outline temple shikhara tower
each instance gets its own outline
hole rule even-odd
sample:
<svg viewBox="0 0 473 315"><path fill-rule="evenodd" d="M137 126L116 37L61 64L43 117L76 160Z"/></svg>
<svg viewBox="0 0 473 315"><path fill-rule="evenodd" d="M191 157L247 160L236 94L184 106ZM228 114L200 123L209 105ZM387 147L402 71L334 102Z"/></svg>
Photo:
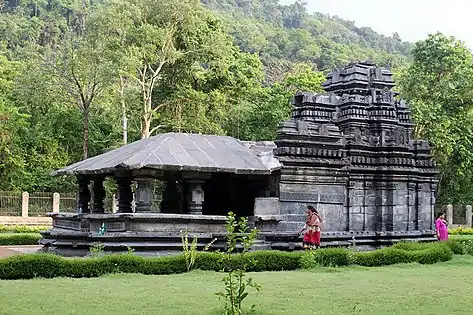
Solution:
<svg viewBox="0 0 473 315"><path fill-rule="evenodd" d="M107 251L126 251L128 245L143 254L181 250L180 231L185 230L191 234L198 234L202 244L217 237L214 248L224 248L225 215L230 211L250 218L250 223L261 230L256 248L291 250L301 248L301 240L297 232L304 224L306 207L309 203L317 208L323 220L322 246L346 246L355 238L358 247L374 248L402 240L434 240L434 212L437 172L428 143L414 137L409 108L393 89L392 73L369 62L359 62L331 72L323 85L325 93L300 92L293 98L292 118L281 123L274 142L247 142L228 137L207 135L168 133L137 141L101 155L77 163L56 171L55 175L75 175L78 180L78 213L52 213L53 228L43 234L44 249L64 255L85 255L96 242L103 242ZM118 208L115 214L105 203L104 178L113 179L117 185ZM160 181L163 189L161 198L151 188L154 181Z"/></svg>
<svg viewBox="0 0 473 315"><path fill-rule="evenodd" d="M294 210L314 202L324 218L326 231L339 231L333 236L358 235L376 239L430 235L433 228L437 169L431 157L428 142L413 137L413 124L407 104L402 100L397 99L397 93L392 90L394 83L391 72L384 68L380 68L369 62L359 62L331 72L323 85L326 94L298 93L293 100L294 107L291 120L282 123L277 135L275 156L282 163L280 185L281 212L289 223Z"/></svg>

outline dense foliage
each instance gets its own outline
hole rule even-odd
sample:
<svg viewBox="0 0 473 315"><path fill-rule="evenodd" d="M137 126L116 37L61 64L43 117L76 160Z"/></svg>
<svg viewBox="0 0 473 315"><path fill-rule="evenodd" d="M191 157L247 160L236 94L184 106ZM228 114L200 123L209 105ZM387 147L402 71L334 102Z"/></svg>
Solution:
<svg viewBox="0 0 473 315"><path fill-rule="evenodd" d="M473 179L473 160L471 152L473 151L473 129L471 128L473 121L473 57L471 51L461 42L452 37L448 37L441 34L433 34L423 41L417 42L412 52L413 58L413 63L401 71L399 78L399 86L403 97L409 102L416 125L415 136L429 140L432 147L434 156L440 168L440 183L437 197L440 204L454 204L471 203L473 199L472 183Z"/></svg>
<svg viewBox="0 0 473 315"><path fill-rule="evenodd" d="M277 80L277 71L291 66L292 62L305 62L313 64L320 70L329 70L355 60L372 60L383 66L399 66L405 63L411 47L411 43L403 42L396 33L389 37L378 34L368 27L357 27L353 22L317 13L309 14L306 9L306 1L296 1L290 5L280 5L278 0L262 0L256 1L234 0L202 0L205 5L217 11L228 25L230 31L239 47L244 51L257 53L263 62L269 69L268 73L270 81Z"/></svg>
<svg viewBox="0 0 473 315"><path fill-rule="evenodd" d="M367 28L358 28L350 22L317 14L311 16L301 2L288 6L278 4L276 0L245 1L145 0L80 0L20 1L6 0L0 8L0 190L69 191L74 188L70 179L54 179L49 176L50 171L70 163L111 150L125 143L150 136L157 132L174 131L225 134L248 140L273 139L280 120L288 117L290 110L289 100L296 90L320 91L324 76L315 69L326 70L351 60L371 58L383 64L400 65L405 63L409 45L396 37L384 37Z"/></svg>
<svg viewBox="0 0 473 315"><path fill-rule="evenodd" d="M182 0L79 0L19 1L5 0L0 7L0 190L56 191L61 192L73 191L74 185L71 179L53 178L48 174L54 169L111 150L125 143L148 137L158 132L170 131L224 134L247 140L273 140L279 122L288 117L291 109L289 100L297 90L320 91L325 72L351 61L370 59L382 66L390 66L397 72L402 96L411 103L414 118L418 125L415 135L429 140L441 171L438 199L440 203L472 203L473 195L470 188L473 178L471 153L473 140L471 106L473 102L473 59L470 51L458 40L437 34L414 45L402 41L396 33L390 37L379 35L369 28L355 26L353 22L316 13L308 14L303 0L284 6L276 0Z"/></svg>

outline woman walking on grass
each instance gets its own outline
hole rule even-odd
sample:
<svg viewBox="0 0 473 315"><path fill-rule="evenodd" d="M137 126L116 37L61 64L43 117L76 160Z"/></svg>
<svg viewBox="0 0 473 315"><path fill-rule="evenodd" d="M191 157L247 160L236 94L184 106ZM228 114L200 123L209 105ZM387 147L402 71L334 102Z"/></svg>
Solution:
<svg viewBox="0 0 473 315"><path fill-rule="evenodd" d="M321 229L321 220L316 209L313 206L309 205L306 211L307 216L306 223L300 232L301 234L305 229L305 233L303 239L303 244L305 249L312 249L320 247Z"/></svg>
<svg viewBox="0 0 473 315"><path fill-rule="evenodd" d="M448 224L446 220L445 219L445 213L440 213L437 218L435 222L437 239L440 241L443 241L448 240Z"/></svg>

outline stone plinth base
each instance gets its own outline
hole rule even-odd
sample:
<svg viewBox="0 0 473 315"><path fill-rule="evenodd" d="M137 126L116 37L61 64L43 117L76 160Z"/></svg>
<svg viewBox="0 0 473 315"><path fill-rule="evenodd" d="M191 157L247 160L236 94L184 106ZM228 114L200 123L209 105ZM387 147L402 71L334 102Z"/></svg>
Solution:
<svg viewBox="0 0 473 315"><path fill-rule="evenodd" d="M103 244L105 252L126 252L129 247L133 248L135 253L143 256L154 255L169 255L179 253L182 249L181 231L187 231L190 243L193 237L198 237L198 249L202 249L214 240L211 250L225 250L225 216L220 216L136 213L132 214L82 214L54 213L49 215L53 218L53 229L42 233L43 238L40 242L45 252L51 252L65 256L87 256L91 247L98 243ZM435 241L434 231L405 231L401 232L322 232L322 247L332 247L337 246L346 247L355 246L359 249L373 249L387 246L400 241ZM253 217L249 220L261 231L253 249L272 249L289 251L302 249L302 237L295 233L277 232L275 228L282 218L278 215L262 215ZM103 223L106 229L103 235L98 232Z"/></svg>
<svg viewBox="0 0 473 315"><path fill-rule="evenodd" d="M39 244L44 245L43 251L52 252L66 256L84 256L88 254L90 247L97 243L103 244L106 251L115 252L127 251L127 247L132 247L138 253L153 253L178 251L182 250L181 232L187 231L190 242L195 235L199 241L198 248L202 249L211 241L219 235L222 239L226 230L225 226L226 216L210 216L198 215L135 213L127 214L85 214L51 213L54 228L42 233L43 237ZM102 236L99 232L103 224L105 228L105 232Z"/></svg>
<svg viewBox="0 0 473 315"><path fill-rule="evenodd" d="M351 247L355 246L357 250L371 250L393 245L394 244L403 241L430 242L436 240L435 231L414 231L392 232L366 232L362 231L356 232L322 232L321 241L321 247ZM260 233L265 240L265 242L271 245L271 249L280 250L302 250L302 237L295 233L275 232L277 233Z"/></svg>

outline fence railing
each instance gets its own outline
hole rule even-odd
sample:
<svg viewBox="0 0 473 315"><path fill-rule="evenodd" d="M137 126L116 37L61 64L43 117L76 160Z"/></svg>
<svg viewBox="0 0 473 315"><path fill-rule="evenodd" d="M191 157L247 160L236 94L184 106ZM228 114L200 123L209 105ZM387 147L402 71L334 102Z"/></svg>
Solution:
<svg viewBox="0 0 473 315"><path fill-rule="evenodd" d="M436 208L436 214L443 211L446 215L446 220L450 223L448 224L459 226L472 227L473 222L472 205L447 205L443 206L437 205Z"/></svg>
<svg viewBox="0 0 473 315"><path fill-rule="evenodd" d="M30 193L26 192L21 193L17 192L0 191L0 216L40 217L45 216L48 212L76 212L76 197L74 193L65 193L61 194L57 193L37 192Z"/></svg>

